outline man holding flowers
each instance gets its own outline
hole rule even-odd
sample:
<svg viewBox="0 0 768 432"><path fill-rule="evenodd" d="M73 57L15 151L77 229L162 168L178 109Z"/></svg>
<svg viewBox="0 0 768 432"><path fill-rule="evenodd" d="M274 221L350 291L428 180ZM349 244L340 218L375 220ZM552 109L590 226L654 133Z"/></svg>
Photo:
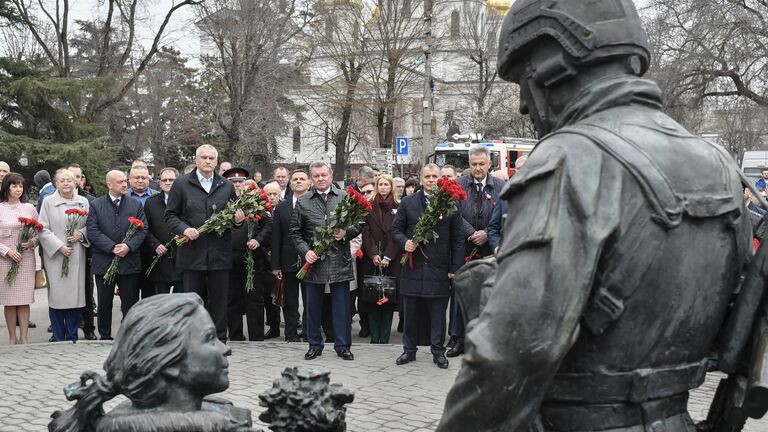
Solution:
<svg viewBox="0 0 768 432"><path fill-rule="evenodd" d="M246 218L243 210L237 209L225 230L202 233L198 230L214 214L225 210L229 201L238 199L233 184L215 172L218 156L218 152L215 147L205 144L196 149L196 169L180 177L174 182L170 192L165 215L165 219L172 233L186 239L177 251L177 266L182 272L182 282L185 290L196 293L206 300L206 304L217 330L217 337L223 341L227 341L227 310L229 283L229 274L232 267L231 252L231 225L240 226Z"/></svg>
<svg viewBox="0 0 768 432"><path fill-rule="evenodd" d="M455 272L464 264L464 238L461 218L456 212L456 201L466 200L466 194L456 182L448 179L439 180L440 168L434 164L426 164L422 170L421 177L423 189L402 199L391 229L391 240L405 253L400 288L402 296L402 307L404 324L403 343L405 352L395 361L399 366L415 360L417 348L417 330L418 326L417 305L419 301L426 303L430 324L430 347L434 363L441 368L447 368L449 363L445 355L446 313L450 292L450 280Z"/></svg>
<svg viewBox="0 0 768 432"><path fill-rule="evenodd" d="M115 285L119 286L122 316L125 316L128 311L139 299L139 282L142 270L140 254L140 248L146 236L146 220L141 203L126 196L128 188L126 175L122 171L112 170L106 174L107 194L96 199L91 203L86 225L92 251L92 269L96 279L98 304L97 315L98 330L101 340L111 340L112 309ZM114 279L104 277L107 273L111 274L110 270L117 257L117 271ZM130 230L135 230L133 234L126 241L126 235ZM142 224L140 228L130 220L136 220Z"/></svg>
<svg viewBox="0 0 768 432"><path fill-rule="evenodd" d="M311 360L321 355L324 346L320 331L323 296L326 286L330 288L332 298L333 324L335 335L334 348L338 356L346 360L355 359L350 350L351 342L351 318L349 282L354 279L353 268L354 261L350 251L349 241L360 234L359 220L345 226L339 226L331 231L331 241L318 233L337 222L336 208L340 205L347 194L332 184L332 169L326 162L315 162L310 165L310 171L313 187L299 198L294 207L290 228L290 238L305 263L298 274L306 288L307 302L306 308L309 349L305 356L305 360Z"/></svg>

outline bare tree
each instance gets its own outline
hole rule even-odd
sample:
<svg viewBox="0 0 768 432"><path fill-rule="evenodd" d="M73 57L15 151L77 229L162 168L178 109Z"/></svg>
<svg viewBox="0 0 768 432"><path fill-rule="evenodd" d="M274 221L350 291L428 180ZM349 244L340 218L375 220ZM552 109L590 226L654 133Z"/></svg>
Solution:
<svg viewBox="0 0 768 432"><path fill-rule="evenodd" d="M365 87L361 79L364 68L371 59L368 45L369 41L365 21L372 11L362 3L342 3L318 4L316 10L317 18L313 27L313 40L318 41L312 64L320 82L316 85L308 86L302 95L305 104L319 121L319 133L328 134L330 143L334 146L335 158L335 180L343 180L346 174L350 157L361 142L360 135L365 129L364 122L358 122L359 130L353 130L353 120L367 117L366 104L359 98L365 98Z"/></svg>
<svg viewBox="0 0 768 432"><path fill-rule="evenodd" d="M656 59L662 69L673 68L675 95L692 95L699 98L724 97L737 96L746 98L761 106L768 106L766 87L768 76L768 3L762 0L652 0L650 12L662 38L658 40L659 48Z"/></svg>
<svg viewBox="0 0 768 432"><path fill-rule="evenodd" d="M293 109L291 101L285 96L290 85L295 85L300 77L300 70L307 57L302 46L304 31L311 19L307 4L294 0L288 0L277 2L269 0L213 0L200 5L198 26L205 35L206 41L211 44L215 53L208 61L210 74L215 75L219 89L226 98L217 114L217 122L227 137L229 144L228 158L250 166L269 167L276 150L275 136L285 131L286 125L285 115Z"/></svg>
<svg viewBox="0 0 768 432"><path fill-rule="evenodd" d="M90 122L106 110L121 101L133 86L159 49L160 41L171 18L180 8L200 3L204 0L183 0L173 5L166 13L162 23L154 35L151 47L145 52L132 72L125 74L127 64L137 46L135 34L138 17L137 10L140 0L105 0L107 5L107 15L101 24L100 59L94 78L111 78L115 83L106 91L92 95L84 104L69 106L74 116ZM28 29L59 77L65 78L74 76L73 61L74 54L70 42L70 0L55 0L51 2L28 0L7 0L14 13L18 15L22 25ZM106 62L115 50L115 32L127 33L117 38L122 45L117 61L110 63ZM45 31L46 25L52 29L52 38L46 37Z"/></svg>
<svg viewBox="0 0 768 432"><path fill-rule="evenodd" d="M745 98L721 98L713 111L715 118L713 122L717 130L718 140L734 157L737 161L741 160L745 151L756 150L760 149L768 132L768 110Z"/></svg>
<svg viewBox="0 0 768 432"><path fill-rule="evenodd" d="M452 39L459 54L469 61L471 66L467 68L462 68L462 75L468 84L468 96L472 97L476 107L476 115L480 116L484 114L487 100L490 96L497 78L496 64L498 35L503 17L503 12L492 8L486 7L485 2L475 1L461 3L461 31Z"/></svg>
<svg viewBox="0 0 768 432"><path fill-rule="evenodd" d="M395 122L398 117L398 106L407 90L415 84L415 79L420 78L413 67L414 60L422 55L421 48L425 28L416 7L419 2L412 0L377 0L368 23L370 37L369 46L374 60L366 64L366 78L372 86L377 103L374 109L378 134L379 147L390 148L394 145L395 130ZM400 115L407 114L401 111Z"/></svg>

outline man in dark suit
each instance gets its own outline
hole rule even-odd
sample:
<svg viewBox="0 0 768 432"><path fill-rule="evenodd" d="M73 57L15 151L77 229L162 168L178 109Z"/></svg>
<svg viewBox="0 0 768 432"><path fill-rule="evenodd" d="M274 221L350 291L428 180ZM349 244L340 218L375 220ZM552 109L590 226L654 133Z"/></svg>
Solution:
<svg viewBox="0 0 768 432"><path fill-rule="evenodd" d="M489 174L491 166L490 152L487 147L480 144L471 147L469 151L469 163L472 175L460 177L457 181L467 194L467 200L460 203L459 208L466 240L465 247L465 252L470 260L490 255L494 252L489 244L488 228L494 210L499 204L499 195L504 185L504 181ZM452 314L450 334L453 338L451 346L446 355L450 357L455 357L464 353L464 339L465 333L464 322L460 306L456 304L457 299L452 292Z"/></svg>
<svg viewBox="0 0 768 432"><path fill-rule="evenodd" d="M276 278L282 281L286 305L282 308L285 319L285 341L290 342L301 342L298 332L299 312L299 291L306 306L306 295L305 290L296 276L301 264L301 257L289 237L291 217L296 202L309 188L310 184L308 174L302 170L295 170L290 176L290 185L293 192L292 199L280 201L273 213L271 266L272 272Z"/></svg>
<svg viewBox="0 0 768 432"><path fill-rule="evenodd" d="M151 259L155 256L161 257L148 277L153 287L152 291L157 294L170 294L172 286L174 293L185 292L181 278L181 274L176 265L177 246L172 241L168 247L166 246L174 236L165 221L165 213L171 188L178 175L178 171L174 168L163 168L159 175L161 192L147 199L144 206L144 210L148 223L148 231L144 246L146 250L145 255ZM146 262L143 267L147 269L151 262Z"/></svg>
<svg viewBox="0 0 768 432"><path fill-rule="evenodd" d="M138 201L127 197L127 178L123 172L114 170L107 173L106 178L108 193L94 200L91 204L87 221L88 237L92 246L93 254L92 268L96 278L98 301L97 321L99 334L102 340L111 340L112 309L115 285L115 281L120 288L121 310L123 318L128 311L139 299L139 278L142 270L140 255L141 246L146 236L146 219L141 205ZM113 283L104 282L104 276L115 256L121 257L118 269L118 275ZM123 244L123 239L130 226L128 217L134 217L142 221L145 227L137 230L129 241Z"/></svg>
<svg viewBox="0 0 768 432"><path fill-rule="evenodd" d="M450 280L455 272L464 264L464 235L461 216L456 213L441 219L436 225L434 229L438 236L436 242L417 246L412 239L417 222L426 209L428 201L439 177L440 169L436 164L426 164L422 170L422 182L423 190L404 198L401 202L391 229L391 238L404 252L413 252L413 268L407 264L403 266L400 286L403 304L404 324L403 343L405 352L395 361L399 366L415 360L417 348L417 304L420 298L426 304L430 321L430 347L434 362L441 368L448 368L444 344L446 329L446 312L450 295Z"/></svg>
<svg viewBox="0 0 768 432"><path fill-rule="evenodd" d="M237 198L233 184L215 172L218 156L217 150L213 146L205 144L196 149L196 169L189 173L178 178L171 189L165 216L169 228L174 235L185 236L189 241L178 249L177 264L182 272L182 282L186 290L197 293L202 297L207 298L207 307L216 327L218 339L227 341L227 300L231 265L231 234L228 229L221 237L214 234L200 234L197 229L216 212L224 209L229 201ZM235 214L234 223L239 226L245 219L244 213L238 209Z"/></svg>

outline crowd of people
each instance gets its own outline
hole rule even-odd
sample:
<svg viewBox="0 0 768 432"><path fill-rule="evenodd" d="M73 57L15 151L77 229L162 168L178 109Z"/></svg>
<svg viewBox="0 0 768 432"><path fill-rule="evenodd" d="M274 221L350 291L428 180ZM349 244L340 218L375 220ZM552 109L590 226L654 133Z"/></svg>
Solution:
<svg viewBox="0 0 768 432"><path fill-rule="evenodd" d="M426 164L418 177L401 179L364 165L349 185L371 202L372 209L362 222L334 230L335 247L321 257L314 249L315 233L330 222L347 191L333 182L333 167L323 162L312 163L307 170L277 167L266 182L259 173L218 161L217 149L205 144L197 149L194 162L181 173L174 167L161 168L153 178L145 161L134 160L129 171L111 170L105 176L106 193L97 198L87 191L83 170L75 163L57 170L52 180L44 170L34 177L41 192L36 206L27 202L28 182L0 161L0 273L5 276L14 262L19 263L19 277L12 283L0 281L0 302L4 307L11 344L28 343L29 305L34 302L36 247L47 277L51 341L78 341L78 326L86 339L112 340L112 312L114 296L119 296L122 316L141 299L157 294L195 292L203 299L221 341L259 341L280 337L283 320L285 342L308 342L307 361L320 356L326 343L332 343L338 356L352 361L352 316L359 315L359 335L374 344L390 344L395 312L404 350L396 360L398 366L414 361L418 346L429 346L437 367L448 368L448 358L463 354L464 325L450 279L466 261L494 254L501 237L503 204L498 197L506 179L505 173L490 173L491 163L487 147L475 146L469 152L470 168L459 174L454 167ZM440 220L435 228L439 236L434 243L418 246L412 240L414 227L425 210L437 181L441 176L456 180L468 196L457 212ZM273 209L266 218L250 218L238 209L229 228L219 235L198 230L215 213L251 190L263 191ZM395 280L395 295L383 301L364 294L365 277L377 275ZM21 227L18 217L37 218L44 228L24 244L16 245ZM412 262L401 266L401 256L412 251ZM307 262L312 268L302 279L297 274ZM106 277L112 265L117 265L116 278ZM87 217L72 217L75 208ZM251 276L245 258L253 260ZM252 281L252 289L245 289L247 279Z"/></svg>

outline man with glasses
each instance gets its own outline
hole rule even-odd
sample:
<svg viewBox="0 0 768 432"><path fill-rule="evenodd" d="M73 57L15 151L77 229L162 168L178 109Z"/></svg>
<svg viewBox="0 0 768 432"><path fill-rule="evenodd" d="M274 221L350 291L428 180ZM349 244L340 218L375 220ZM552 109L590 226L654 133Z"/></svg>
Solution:
<svg viewBox="0 0 768 432"><path fill-rule="evenodd" d="M144 205L144 210L148 223L148 233L144 244L145 254L152 259L156 256L161 257L147 278L156 294L170 294L172 286L174 294L184 292L180 271L176 266L175 260L177 247L174 242L170 241L173 236L164 218L170 190L179 173L175 168L168 167L161 170L159 175L161 192L147 199ZM149 267L147 262L144 267ZM166 247L169 242L170 246Z"/></svg>

